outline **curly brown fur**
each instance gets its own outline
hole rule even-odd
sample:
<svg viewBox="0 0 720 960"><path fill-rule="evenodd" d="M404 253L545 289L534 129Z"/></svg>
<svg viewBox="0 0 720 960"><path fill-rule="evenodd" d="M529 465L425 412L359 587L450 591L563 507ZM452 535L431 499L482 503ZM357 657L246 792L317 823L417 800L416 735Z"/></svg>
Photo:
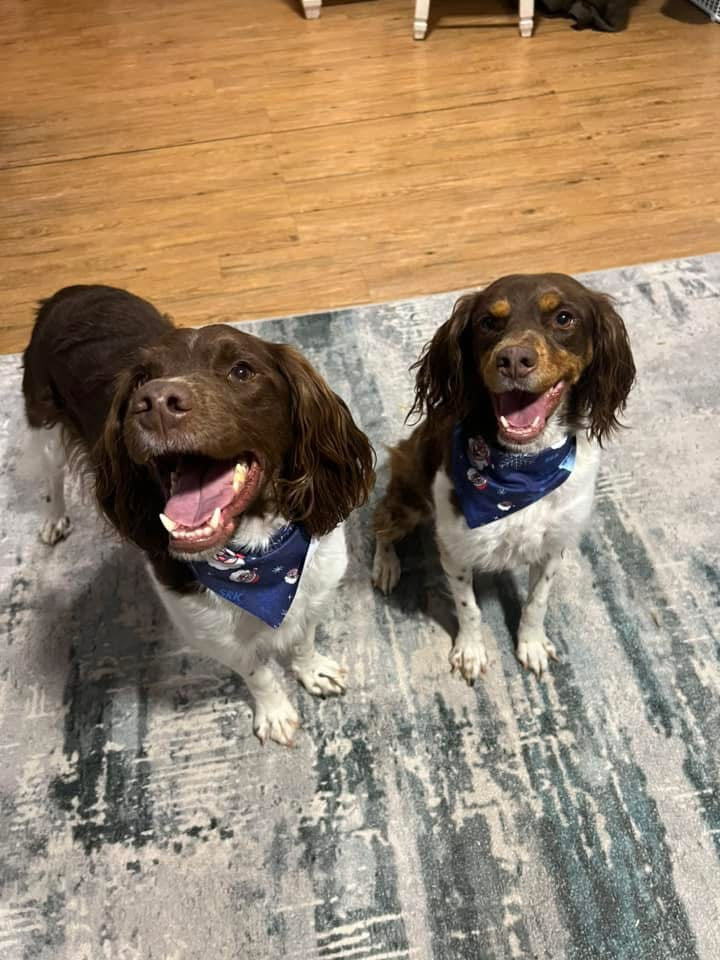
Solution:
<svg viewBox="0 0 720 960"><path fill-rule="evenodd" d="M635 379L636 372L626 327L609 297L598 293L593 293L594 326L590 364L585 368L576 386L572 399L578 416L587 420L589 434L602 446L605 439L620 426L620 415L624 412L629 394Z"/></svg>
<svg viewBox="0 0 720 960"><path fill-rule="evenodd" d="M285 461L285 468L274 486L281 513L304 523L310 532L318 535L328 532L340 522L356 507L365 502L374 482L374 454L364 434L358 430L346 405L328 386L301 354L291 346L279 346L278 363L290 387L293 430L295 436Z"/></svg>

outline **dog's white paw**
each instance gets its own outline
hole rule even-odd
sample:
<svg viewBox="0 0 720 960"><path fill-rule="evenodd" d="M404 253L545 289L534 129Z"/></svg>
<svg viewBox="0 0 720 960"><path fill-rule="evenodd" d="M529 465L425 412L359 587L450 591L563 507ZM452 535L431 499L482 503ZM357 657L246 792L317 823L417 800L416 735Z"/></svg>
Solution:
<svg viewBox="0 0 720 960"><path fill-rule="evenodd" d="M44 523L39 532L40 540L48 545L53 546L68 536L72 530L72 523L69 516L64 516L60 518L48 518Z"/></svg>
<svg viewBox="0 0 720 960"><path fill-rule="evenodd" d="M341 695L346 693L347 669L339 665L332 659L316 653L312 660L305 664L292 664L292 672L308 692L315 696Z"/></svg>
<svg viewBox="0 0 720 960"><path fill-rule="evenodd" d="M270 739L284 746L294 746L294 736L300 725L299 716L288 699L283 696L266 703L257 702L255 707L253 728L255 734L263 745Z"/></svg>
<svg viewBox="0 0 720 960"><path fill-rule="evenodd" d="M558 656L555 648L543 631L526 631L518 636L516 655L517 659L524 667L532 672L540 679L548 669L550 660L558 661Z"/></svg>
<svg viewBox="0 0 720 960"><path fill-rule="evenodd" d="M384 543L377 541L373 564L372 581L375 587L387 595L394 589L400 579L401 569L400 562L393 544Z"/></svg>
<svg viewBox="0 0 720 960"><path fill-rule="evenodd" d="M458 636L451 650L449 657L452 673L458 672L467 683L472 686L480 674L486 672L488 665L488 659L486 649L483 642L472 637L466 637Z"/></svg>

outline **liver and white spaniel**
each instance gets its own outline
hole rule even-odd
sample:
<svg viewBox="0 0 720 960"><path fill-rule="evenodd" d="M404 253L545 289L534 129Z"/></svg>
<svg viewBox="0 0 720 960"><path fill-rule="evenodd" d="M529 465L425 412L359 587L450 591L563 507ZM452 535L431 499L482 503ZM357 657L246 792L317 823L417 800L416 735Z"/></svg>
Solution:
<svg viewBox="0 0 720 960"><path fill-rule="evenodd" d="M411 412L423 418L412 434L391 451L391 479L375 515L376 551L373 574L375 584L386 593L396 585L401 570L394 545L420 522L434 517L440 556L455 603L459 627L450 655L450 664L471 684L488 665L481 631L481 614L473 591L473 570L498 571L530 564L529 588L519 624L516 653L520 663L540 676L557 654L543 627L549 591L565 547L576 543L590 514L598 465L598 447L616 426L634 380L635 368L624 323L606 296L591 291L566 275L505 276L480 292L462 297L418 360L415 399Z"/></svg>
<svg viewBox="0 0 720 960"><path fill-rule="evenodd" d="M307 691L320 696L344 692L347 671L314 649L315 628L344 572L347 560L342 521L365 500L373 482L373 451L344 404L305 359L291 346L270 343L226 325L180 330L149 303L122 290L100 286L77 286L63 289L41 305L25 359L23 388L28 422L43 451L50 488L48 510L40 536L51 545L70 532L62 485L67 454L91 474L100 508L119 533L145 551L150 576L174 624L199 653L215 658L242 675L255 700L254 729L260 739L291 745L299 717L267 664L268 657L282 655Z"/></svg>

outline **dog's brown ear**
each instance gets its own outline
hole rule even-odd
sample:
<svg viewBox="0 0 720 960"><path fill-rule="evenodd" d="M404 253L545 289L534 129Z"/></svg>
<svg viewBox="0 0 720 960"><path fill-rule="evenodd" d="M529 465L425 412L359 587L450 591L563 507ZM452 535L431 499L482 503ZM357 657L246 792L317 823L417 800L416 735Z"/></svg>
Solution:
<svg viewBox="0 0 720 960"><path fill-rule="evenodd" d="M591 361L578 382L576 393L580 412L587 417L589 434L601 444L616 429L621 426L619 418L625 408L627 399L635 379L636 370L625 324L614 308L611 298L603 294L592 293L594 313L594 324Z"/></svg>
<svg viewBox="0 0 720 960"><path fill-rule="evenodd" d="M469 385L469 367L472 363L471 318L477 298L476 293L462 296L455 304L451 316L436 332L432 339L424 348L421 357L410 368L416 372L415 399L405 421L418 420L424 415L431 416L435 413L451 413L459 419L466 415L470 408Z"/></svg>
<svg viewBox="0 0 720 960"><path fill-rule="evenodd" d="M310 536L319 536L329 532L366 500L374 484L374 452L366 436L356 425L345 403L334 393L306 359L292 347L281 345L277 347L279 367L290 386L293 441L282 475L276 483L279 510L289 519L303 523Z"/></svg>
<svg viewBox="0 0 720 960"><path fill-rule="evenodd" d="M93 449L92 456L95 475L95 495L101 510L121 536L152 552L162 549L166 542L166 537L157 517L163 508L160 491L149 475L147 470L130 459L123 437L123 424L128 402L136 383L135 371L129 370L122 373L117 381L113 399L103 431Z"/></svg>

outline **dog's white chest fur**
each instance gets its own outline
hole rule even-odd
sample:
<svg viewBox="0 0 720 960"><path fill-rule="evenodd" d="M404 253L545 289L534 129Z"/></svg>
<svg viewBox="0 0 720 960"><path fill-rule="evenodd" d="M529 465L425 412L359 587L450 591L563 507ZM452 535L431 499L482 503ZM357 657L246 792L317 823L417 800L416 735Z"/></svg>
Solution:
<svg viewBox="0 0 720 960"><path fill-rule="evenodd" d="M473 529L469 528L464 516L452 503L452 481L444 470L437 471L433 487L437 534L441 546L451 555L476 568L488 571L510 569L525 564L532 564L576 542L590 514L599 462L597 447L589 442L583 434L578 434L575 466L569 478L559 487L536 502L504 518Z"/></svg>

